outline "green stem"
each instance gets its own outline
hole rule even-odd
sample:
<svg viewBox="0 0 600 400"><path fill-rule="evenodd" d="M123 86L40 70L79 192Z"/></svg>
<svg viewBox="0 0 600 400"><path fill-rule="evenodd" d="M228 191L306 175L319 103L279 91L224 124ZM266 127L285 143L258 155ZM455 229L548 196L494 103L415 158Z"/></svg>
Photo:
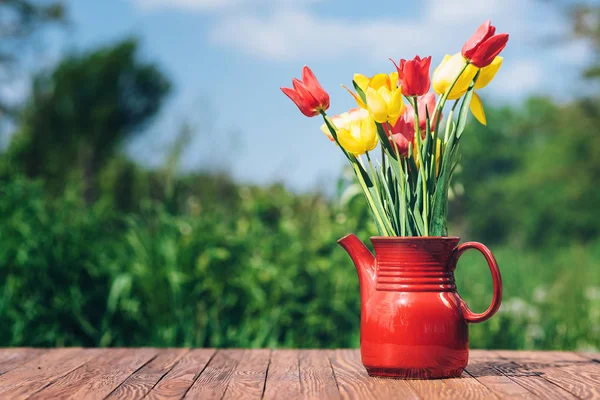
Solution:
<svg viewBox="0 0 600 400"><path fill-rule="evenodd" d="M405 185L404 176L398 177L398 178L401 183L400 191L398 194L398 198L402 197L400 203L401 210L400 214L401 222L401 236L406 236L406 226L405 228L406 220L406 200ZM405 171L402 163L398 145L393 138L391 128L388 122L385 122L386 125L390 134L390 139L393 148L395 152L399 170L403 175Z"/></svg>
<svg viewBox="0 0 600 400"><path fill-rule="evenodd" d="M385 236L391 236L387 231L386 227L375 205L374 201L368 188L365 183L359 170L357 164L353 164L353 168L365 195L375 218L377 224L378 224L380 232Z"/></svg>
<svg viewBox="0 0 600 400"><path fill-rule="evenodd" d="M419 125L418 106L418 102L416 97L412 98L415 118L415 133L417 140L418 152L419 166L422 176L421 180L422 184L422 194L423 198L422 205L422 213L424 229L424 236L429 236L428 209L429 196L427 196L427 175L426 170L425 159L422 154L425 149L422 148L422 144L420 130Z"/></svg>
<svg viewBox="0 0 600 400"><path fill-rule="evenodd" d="M359 163L361 160L356 158L355 156L347 152L339 142L336 131L333 124L324 111L320 111L322 116L337 144L349 161L352 167L364 193L368 204L373 214L380 233L389 237L387 230L375 205L371 194L360 169L361 167Z"/></svg>
<svg viewBox="0 0 600 400"><path fill-rule="evenodd" d="M385 212L385 208L381 199L380 191L376 176L375 169L373 166L370 156L368 152L365 152L373 179L373 183L375 187L376 192L378 193L377 200L379 206L381 211ZM390 233L395 233L394 229L387 215L384 215L383 221L387 228Z"/></svg>
<svg viewBox="0 0 600 400"><path fill-rule="evenodd" d="M470 63L466 61L465 65L460 72L451 85L446 91L443 96L439 97L435 109L435 115L441 115L441 111L444 107L447 99L450 93L462 75L469 65ZM441 118L438 117L435 125L435 131L438 130Z"/></svg>

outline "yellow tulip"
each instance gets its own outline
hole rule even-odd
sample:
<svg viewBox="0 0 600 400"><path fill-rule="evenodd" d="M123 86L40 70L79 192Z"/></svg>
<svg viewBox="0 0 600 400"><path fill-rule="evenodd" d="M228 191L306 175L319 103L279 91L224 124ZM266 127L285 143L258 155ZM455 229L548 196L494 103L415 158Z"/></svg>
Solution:
<svg viewBox="0 0 600 400"><path fill-rule="evenodd" d="M369 116L369 114L367 110L360 108L353 108L348 111L335 116L331 117L331 121L337 130L343 129L348 130L352 121L359 121ZM321 125L321 130L331 141L335 141L329 129L325 123Z"/></svg>
<svg viewBox="0 0 600 400"><path fill-rule="evenodd" d="M452 56L446 55L438 67L434 70L432 78L432 85L435 92L439 95L443 95L450 87L456 79L459 74L466 65L466 61L460 53L457 53ZM461 75L449 94L448 99L453 100L460 98L465 93L476 74L479 69L471 65L470 64L465 71Z"/></svg>
<svg viewBox="0 0 600 400"><path fill-rule="evenodd" d="M502 64L503 58L498 56L487 66L480 69L470 65L465 70L453 88L448 98L451 100L457 99L464 95L477 72L480 71L478 78L473 89L481 89L488 85L494 78ZM466 62L460 53L458 53L452 56L446 55L444 59L434 72L432 82L435 91L439 94L445 93L464 66ZM475 118L482 124L486 126L487 122L482 102L478 94L474 92L470 105L470 109Z"/></svg>
<svg viewBox="0 0 600 400"><path fill-rule="evenodd" d="M337 133L339 144L347 151L355 155L359 155L374 149L377 145L378 138L376 125L372 117L368 114L363 118L350 121L350 122L347 128L340 128Z"/></svg>
<svg viewBox="0 0 600 400"><path fill-rule="evenodd" d="M503 58L498 55L489 65L481 69L479 76L475 84L474 89L481 89L489 84L495 76L502 64ZM479 122L484 125L487 125L487 121L481 99L475 91L470 104L470 109L472 113Z"/></svg>
<svg viewBox="0 0 600 400"><path fill-rule="evenodd" d="M500 68L502 64L503 58L498 55L489 65L481 69L477 81L476 81L474 89L479 89L483 88L489 84L493 79Z"/></svg>
<svg viewBox="0 0 600 400"><path fill-rule="evenodd" d="M366 102L367 108L374 120L379 123L391 122L393 126L400 116L405 110L405 106L402 100L402 93L401 88L396 88L391 90L384 86L382 86L377 90L371 87L367 88L366 95Z"/></svg>
<svg viewBox="0 0 600 400"><path fill-rule="evenodd" d="M369 87L378 90L382 87L385 87L392 91L398 87L398 72L393 72L388 75L383 73L377 74L370 78L361 74L354 74L353 79L365 95ZM360 96L352 91L346 86L342 85L354 98L359 107L366 109L367 107Z"/></svg>
<svg viewBox="0 0 600 400"><path fill-rule="evenodd" d="M484 110L483 105L479 96L476 92L473 92L473 96L471 100L470 107L470 109L472 113L475 117L482 125L486 125L488 123L487 122Z"/></svg>

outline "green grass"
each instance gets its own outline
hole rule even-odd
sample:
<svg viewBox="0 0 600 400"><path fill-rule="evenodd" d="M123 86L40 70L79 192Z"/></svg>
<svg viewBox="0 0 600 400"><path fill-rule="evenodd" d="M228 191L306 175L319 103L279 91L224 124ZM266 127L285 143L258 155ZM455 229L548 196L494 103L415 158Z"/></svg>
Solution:
<svg viewBox="0 0 600 400"><path fill-rule="evenodd" d="M85 208L78 196L68 192L58 200L45 200L41 184L19 179L6 186L0 202L0 341L3 346L54 346L59 345L124 346L311 347L357 347L359 343L359 289L354 265L336 240L351 230L367 240L372 226L361 202L350 203L343 213L321 197L297 196L278 188L238 188L239 201L220 210L192 206L183 213L168 212L159 203L145 202L138 212L123 213L100 207ZM488 322L471 326L471 346L477 348L600 349L600 243L542 250L526 249L510 246L492 247L500 265L504 283L504 303L498 314ZM484 311L491 299L491 278L484 260L476 251L464 254L456 270L459 291L475 311Z"/></svg>
<svg viewBox="0 0 600 400"><path fill-rule="evenodd" d="M484 323L470 327L471 347L486 348L530 349L600 349L600 252L600 242L586 246L573 245L563 248L529 250L507 247L493 248L502 273L504 292L503 304L496 316ZM480 312L486 309L491 299L491 279L483 258L475 252L463 255L456 272L459 291L471 307Z"/></svg>

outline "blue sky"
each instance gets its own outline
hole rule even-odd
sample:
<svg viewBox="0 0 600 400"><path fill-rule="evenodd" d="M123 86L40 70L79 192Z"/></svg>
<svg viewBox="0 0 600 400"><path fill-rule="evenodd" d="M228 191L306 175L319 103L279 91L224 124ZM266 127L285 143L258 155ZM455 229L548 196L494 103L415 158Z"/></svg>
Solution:
<svg viewBox="0 0 600 400"><path fill-rule="evenodd" d="M490 18L499 31L511 34L503 65L495 81L481 93L485 103L519 102L523 97L534 94L547 94L559 100L568 98L574 90L585 90L585 84L579 79L580 67L590 58L590 50L585 42L564 39L570 30L563 10L547 2L532 0L431 0L419 1L267 0L73 0L68 3L73 26L68 31L52 36L52 53L45 62L51 65L62 54L114 42L126 36L140 37L144 58L157 62L173 81L175 89L162 113L148 131L126 146L128 153L143 164L157 166L164 162L165 149L174 138L182 121L189 121L195 128L195 136L185 152L181 165L184 170L200 168L227 168L239 180L260 183L282 181L290 188L301 190L326 187L341 173L344 158L319 130L321 120L305 118L278 88L291 85L291 77L298 77L304 63L311 67L332 98L331 113L339 113L353 106L353 101L339 84L350 84L354 71L368 74L393 71L389 58L412 58L415 54L433 56L432 68L436 66L445 54L459 51L463 43L485 19Z"/></svg>

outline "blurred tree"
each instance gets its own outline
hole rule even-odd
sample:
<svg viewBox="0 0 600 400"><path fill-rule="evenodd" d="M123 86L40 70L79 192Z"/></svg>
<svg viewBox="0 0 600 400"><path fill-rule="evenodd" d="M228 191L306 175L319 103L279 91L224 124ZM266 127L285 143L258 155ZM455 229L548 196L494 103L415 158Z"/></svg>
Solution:
<svg viewBox="0 0 600 400"><path fill-rule="evenodd" d="M50 24L65 21L65 5L60 1L3 0L0 1L0 84L4 84L10 78L10 73L17 62L24 55L23 48L30 43L35 34ZM0 111L6 112L10 107L0 98Z"/></svg>
<svg viewBox="0 0 600 400"><path fill-rule="evenodd" d="M600 101L596 99L581 99L568 104L558 105L546 98L531 98L520 109L490 109L488 113L489 128L471 123L464 134L461 146L463 169L456 179L465 187L465 194L453 202L451 214L455 221L466 220L468 235L490 243L504 242L532 245L556 245L571 241L590 241L600 235L600 192L596 188L600 170L600 136L596 133L600 118Z"/></svg>
<svg viewBox="0 0 600 400"><path fill-rule="evenodd" d="M114 153L123 140L143 129L160 108L170 89L170 83L163 73L154 65L140 61L138 53L138 43L134 40L127 40L114 46L64 59L52 73L40 75L34 79L31 99L25 109L20 122L20 128L11 142L6 163L10 168L17 168L31 177L41 177L45 179L50 189L61 190L68 179L72 177L83 179L85 197L88 204L95 202L97 185L96 178L101 167Z"/></svg>
<svg viewBox="0 0 600 400"><path fill-rule="evenodd" d="M577 37L588 39L593 47L595 56L592 65L585 70L585 76L589 78L600 78L600 6L587 4L578 4L572 10L574 31Z"/></svg>

